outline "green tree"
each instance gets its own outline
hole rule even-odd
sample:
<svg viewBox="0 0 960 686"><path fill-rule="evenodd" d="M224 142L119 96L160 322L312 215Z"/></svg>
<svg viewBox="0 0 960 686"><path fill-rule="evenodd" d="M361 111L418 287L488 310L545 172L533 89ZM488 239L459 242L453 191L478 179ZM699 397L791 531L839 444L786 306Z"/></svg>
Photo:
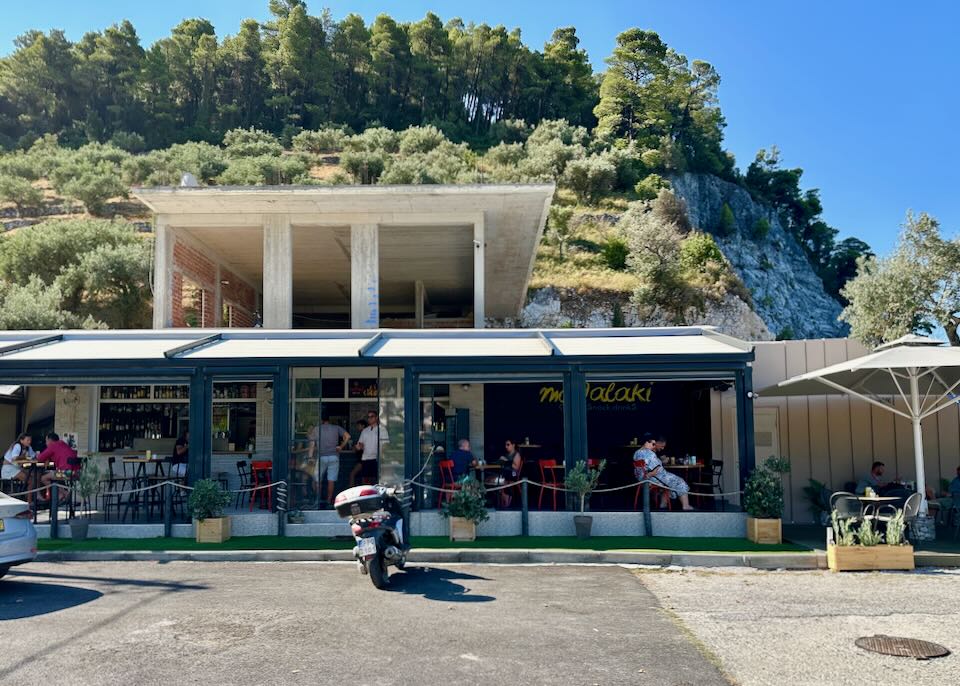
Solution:
<svg viewBox="0 0 960 686"><path fill-rule="evenodd" d="M565 259L564 250L569 239L571 230L570 223L573 213L572 208L556 205L552 205L549 210L548 219L548 233L551 238L558 248L559 258L561 262Z"/></svg>
<svg viewBox="0 0 960 686"><path fill-rule="evenodd" d="M590 203L595 202L601 197L609 194L613 187L617 177L617 169L611 162L599 155L595 155L588 158L573 160L566 165L562 179L563 185L573 190L579 202Z"/></svg>
<svg viewBox="0 0 960 686"><path fill-rule="evenodd" d="M101 216L106 208L107 201L112 198L126 198L128 194L128 187L122 180L118 166L104 160L97 162L86 160L77 160L59 172L54 178L54 186L59 194L81 201L89 213L95 216Z"/></svg>
<svg viewBox="0 0 960 686"><path fill-rule="evenodd" d="M40 189L33 186L27 179L20 177L0 174L0 201L9 202L14 204L20 216L24 209L30 207L38 207L43 199L43 193Z"/></svg>
<svg viewBox="0 0 960 686"><path fill-rule="evenodd" d="M720 214L716 231L719 236L728 236L734 233L736 228L736 220L731 207L727 203L723 203Z"/></svg>
<svg viewBox="0 0 960 686"><path fill-rule="evenodd" d="M15 330L32 329L36 330L70 328L76 327L79 323L76 317L62 308L61 301L61 293L59 287L46 285L35 275L22 284L0 280L0 330Z"/></svg>
<svg viewBox="0 0 960 686"><path fill-rule="evenodd" d="M930 333L942 326L951 345L960 347L960 269L960 237L948 239L941 236L939 222L929 215L908 213L898 244L891 255L885 258L859 257L858 274L840 291L850 304L842 312L841 319L850 323L852 336L871 346L894 339L909 333Z"/></svg>
<svg viewBox="0 0 960 686"><path fill-rule="evenodd" d="M0 237L0 283L7 284L10 291L25 299L31 293L56 315L48 328L79 325L84 322L105 322L120 328L143 327L149 322L149 268L152 245L128 223L91 219L45 221L24 231ZM36 265L49 265L39 271ZM69 313L69 317L61 317L60 313Z"/></svg>

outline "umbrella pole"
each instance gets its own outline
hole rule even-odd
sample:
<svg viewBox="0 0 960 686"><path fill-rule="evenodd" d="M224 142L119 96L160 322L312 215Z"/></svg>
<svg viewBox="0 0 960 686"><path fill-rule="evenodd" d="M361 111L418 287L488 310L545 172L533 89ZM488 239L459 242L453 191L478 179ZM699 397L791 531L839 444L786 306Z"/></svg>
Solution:
<svg viewBox="0 0 960 686"><path fill-rule="evenodd" d="M910 369L911 412L914 444L917 492L921 495L920 513L926 515L928 510L926 498L925 479L921 422L921 409L919 387L919 382L916 370Z"/></svg>

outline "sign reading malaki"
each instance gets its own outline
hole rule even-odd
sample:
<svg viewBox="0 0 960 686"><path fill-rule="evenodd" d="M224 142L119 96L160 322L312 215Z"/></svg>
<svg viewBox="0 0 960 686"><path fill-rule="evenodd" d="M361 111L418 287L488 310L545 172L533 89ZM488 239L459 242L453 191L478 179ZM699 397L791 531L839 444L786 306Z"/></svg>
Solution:
<svg viewBox="0 0 960 686"><path fill-rule="evenodd" d="M653 385L637 383L631 385L612 382L600 385L587 382L586 389L587 401L599 403L648 403L652 401L652 395ZM540 403L563 403L563 389L553 386L544 386L540 388L539 399Z"/></svg>

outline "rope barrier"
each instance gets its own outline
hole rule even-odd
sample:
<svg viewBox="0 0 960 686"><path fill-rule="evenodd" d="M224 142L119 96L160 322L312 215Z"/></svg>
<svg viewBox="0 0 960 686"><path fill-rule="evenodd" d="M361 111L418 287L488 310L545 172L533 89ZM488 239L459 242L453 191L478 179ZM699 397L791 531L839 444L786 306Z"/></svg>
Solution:
<svg viewBox="0 0 960 686"><path fill-rule="evenodd" d="M574 490L550 484L544 484L524 478L517 481L485 487L484 491L497 491L516 486L524 482L530 485L554 491L576 493ZM608 493L638 487L646 483L667 490L661 483L648 479L621 486L602 489L594 489L590 494ZM687 494L699 497L722 497L743 494L742 490L717 493L702 493L690 491ZM459 489L442 488L410 480L409 483L433 491L443 493L456 493Z"/></svg>

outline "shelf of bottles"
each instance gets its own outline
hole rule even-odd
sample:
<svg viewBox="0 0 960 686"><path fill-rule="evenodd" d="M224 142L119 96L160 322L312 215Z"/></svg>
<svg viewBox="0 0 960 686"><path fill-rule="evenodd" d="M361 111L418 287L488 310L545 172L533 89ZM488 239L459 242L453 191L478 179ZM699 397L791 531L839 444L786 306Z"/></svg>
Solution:
<svg viewBox="0 0 960 686"><path fill-rule="evenodd" d="M182 401L187 403L189 399L189 385L137 385L135 386L101 386L100 393L100 402L133 402L149 400Z"/></svg>
<svg viewBox="0 0 960 686"><path fill-rule="evenodd" d="M257 398L257 384L253 382L238 382L222 383L218 382L213 384L213 400L216 402L227 401L250 402L255 402Z"/></svg>
<svg viewBox="0 0 960 686"><path fill-rule="evenodd" d="M98 439L99 450L103 452L132 448L135 439L159 439L176 437L179 419L188 416L189 385L160 385L100 386L99 426Z"/></svg>
<svg viewBox="0 0 960 686"><path fill-rule="evenodd" d="M153 439L173 438L177 435L178 418L186 416L189 411L186 405L167 402L129 402L117 403L103 402L100 409L99 434L99 450L105 452L132 447L136 438Z"/></svg>

